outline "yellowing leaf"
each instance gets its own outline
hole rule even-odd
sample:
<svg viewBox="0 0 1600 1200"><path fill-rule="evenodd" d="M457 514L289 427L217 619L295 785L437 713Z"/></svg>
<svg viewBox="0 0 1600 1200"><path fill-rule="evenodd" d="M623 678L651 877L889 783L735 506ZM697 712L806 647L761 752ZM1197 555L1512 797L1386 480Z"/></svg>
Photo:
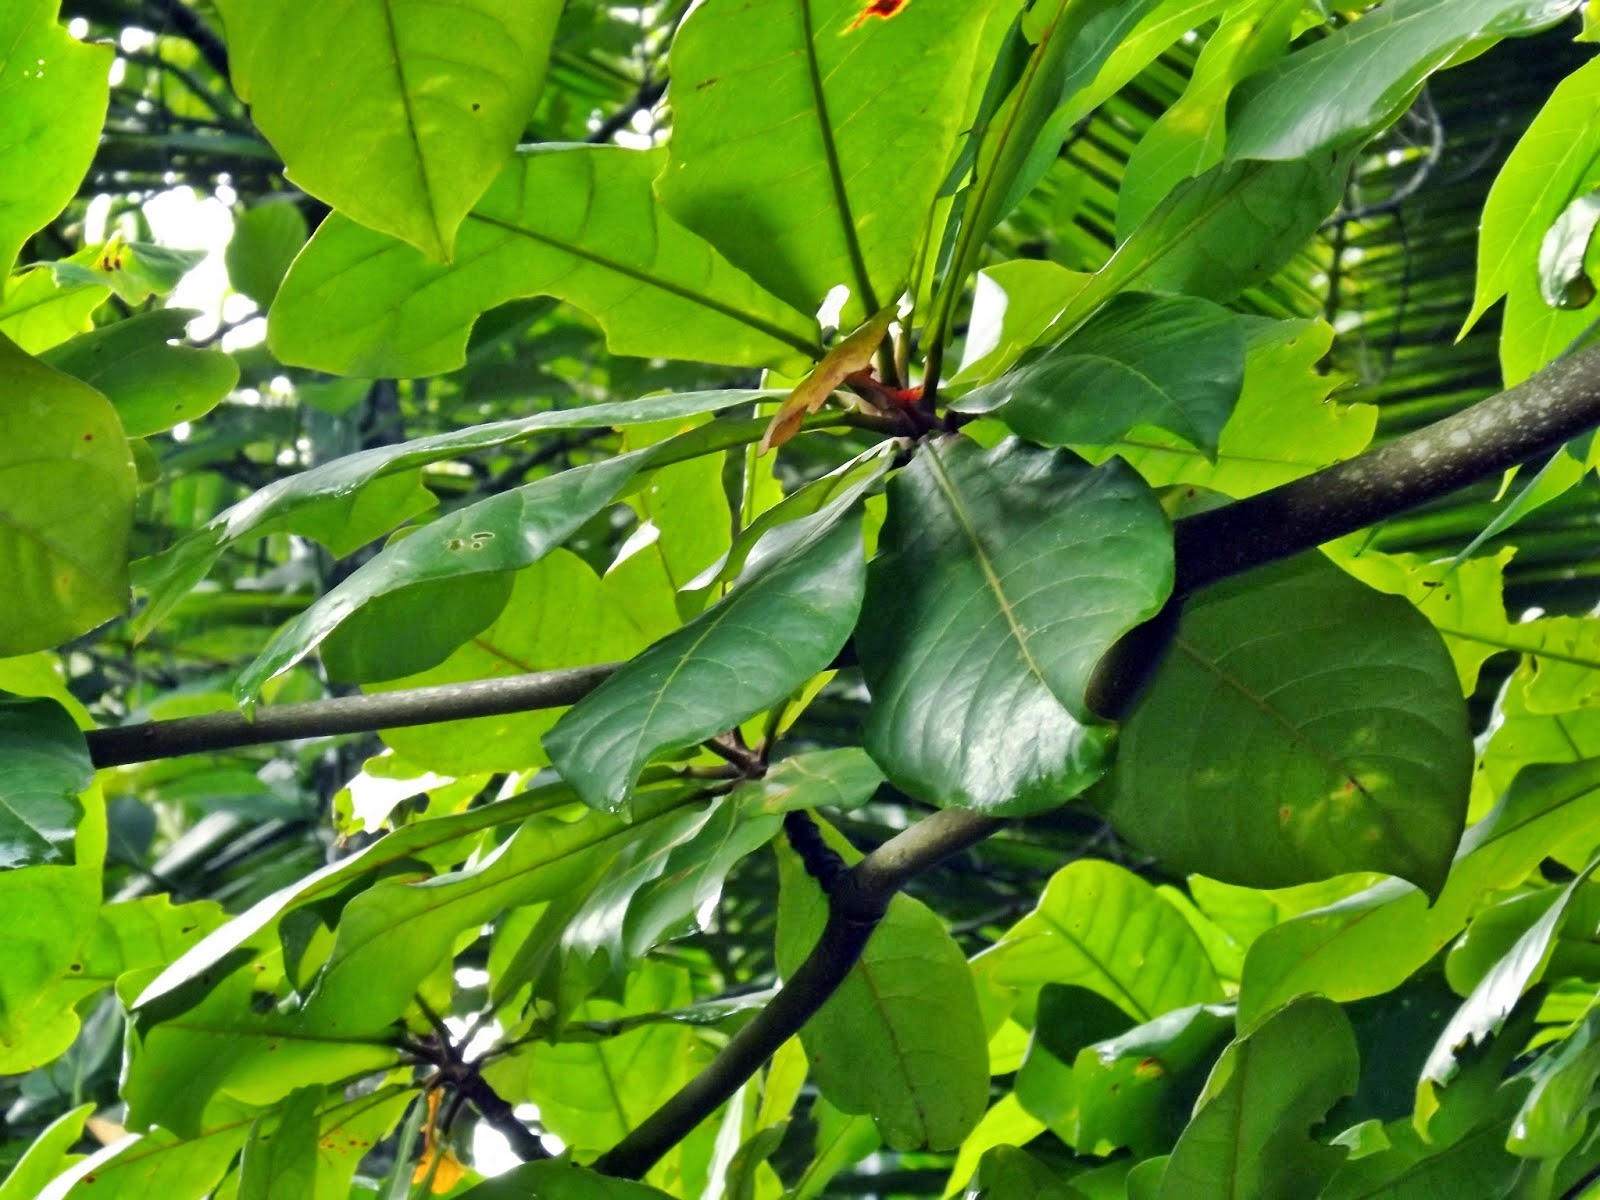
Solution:
<svg viewBox="0 0 1600 1200"><path fill-rule="evenodd" d="M790 394L773 417L760 443L759 452L763 454L784 444L798 431L805 416L819 411L830 395L853 373L868 367L895 314L895 306L891 304L884 307L830 350Z"/></svg>

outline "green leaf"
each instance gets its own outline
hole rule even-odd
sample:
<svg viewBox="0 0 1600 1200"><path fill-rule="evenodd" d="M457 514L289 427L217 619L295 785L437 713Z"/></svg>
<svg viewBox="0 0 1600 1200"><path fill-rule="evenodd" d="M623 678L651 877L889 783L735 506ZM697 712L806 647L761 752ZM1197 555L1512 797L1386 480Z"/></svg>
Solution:
<svg viewBox="0 0 1600 1200"><path fill-rule="evenodd" d="M176 249L148 242L126 240L114 232L104 244L88 246L67 258L50 264L55 279L64 289L77 286L107 286L129 305L142 305L152 297L172 292L186 274L205 258L206 251Z"/></svg>
<svg viewBox="0 0 1600 1200"><path fill-rule="evenodd" d="M357 852L277 890L200 941L148 984L130 1007L136 1009L178 996L180 990L197 982L218 982L226 972L218 969L238 960L239 951L275 942L279 919L289 910L332 898L363 877L390 871L411 860L447 864L457 862L470 851L483 831L523 820L538 813L570 803L574 796L563 784L535 789L458 814L411 824L382 837Z"/></svg>
<svg viewBox="0 0 1600 1200"><path fill-rule="evenodd" d="M485 1078L502 1096L538 1105L541 1124L565 1142L579 1159L592 1160L638 1125L711 1059L711 1049L696 1029L677 1023L659 1023L633 1028L604 1040L532 1041L485 1069ZM687 1003L692 995L685 970L650 961L629 974L624 1003L598 998L587 1001L574 1015L577 1019L604 1020L633 1012L657 1012Z"/></svg>
<svg viewBox="0 0 1600 1200"><path fill-rule="evenodd" d="M32 359L0 335L0 377L6 378L9 401L0 412L0 508L6 519L0 527L0 573L7 581L7 602L0 623L0 655L14 655L59 644L124 612L128 602L128 550L136 483L132 459L115 412L105 398L91 388Z"/></svg>
<svg viewBox="0 0 1600 1200"><path fill-rule="evenodd" d="M1117 232L1125 237L1178 183L1211 167L1222 159L1226 140L1226 109L1235 86L1281 56L1305 7L1299 0L1246 0L1224 15L1216 31L1205 42L1183 93L1144 134L1129 157L1118 192Z"/></svg>
<svg viewBox="0 0 1600 1200"><path fill-rule="evenodd" d="M170 339L182 337L186 323L196 313L180 309L164 309L134 316L79 336L41 355L43 362L96 388L112 402L128 437L144 437L200 417L211 410L238 382L239 369L229 356L217 351L170 344Z"/></svg>
<svg viewBox="0 0 1600 1200"><path fill-rule="evenodd" d="M1515 1111L1502 1104L1498 1111L1465 1136L1443 1144L1421 1137L1408 1119L1392 1122L1383 1129L1389 1145L1378 1153L1347 1160L1334 1175L1319 1200L1427 1200L1431 1197L1461 1197L1478 1194L1507 1195L1524 1163L1507 1152L1505 1147L1507 1123Z"/></svg>
<svg viewBox="0 0 1600 1200"><path fill-rule="evenodd" d="M379 1033L406 1010L418 985L439 962L448 957L455 938L465 930L479 926L509 908L549 899L590 878L597 856L613 854L635 828L599 813L590 813L580 820L566 821L553 817L530 817L515 834L482 861L458 871L419 880L399 876L379 881L346 904L340 916L336 940L300 1015L301 1026L311 1033L345 1036ZM680 788L642 796L640 821L671 811L686 801Z"/></svg>
<svg viewBox="0 0 1600 1200"><path fill-rule="evenodd" d="M1222 303L1271 275L1302 250L1306 239L1339 204L1353 156L1325 154L1282 162L1228 161L1178 185L1123 241L1107 263L1070 300L1051 325L1051 335L1060 336L1072 331L1113 295L1136 287L1142 291L1183 293Z"/></svg>
<svg viewBox="0 0 1600 1200"><path fill-rule="evenodd" d="M540 434L622 426L716 411L783 394L769 391L720 390L685 393L542 412L529 417L489 423L349 454L318 467L277 480L217 516L170 551L150 562L140 583L151 592L151 601L135 624L147 631L201 580L224 551L250 537L278 531L326 537L324 525L347 526L357 517L352 511L382 479L406 493L416 484L395 479L423 466L479 451L512 445ZM375 515L356 521L368 535L358 545L383 534L411 514L392 492L374 497Z"/></svg>
<svg viewBox="0 0 1600 1200"><path fill-rule="evenodd" d="M94 773L85 741L72 716L53 700L21 698L0 694L0 870L71 861L73 837L84 811L77 794L93 785Z"/></svg>
<svg viewBox="0 0 1600 1200"><path fill-rule="evenodd" d="M1569 202L1593 184L1596 163L1600 158L1600 60L1591 60L1563 79L1523 133L1495 179L1484 208L1479 237L1477 279L1472 308L1463 325L1463 333L1520 278L1535 286L1540 249L1547 233Z"/></svg>
<svg viewBox="0 0 1600 1200"><path fill-rule="evenodd" d="M504 1174L480 1184L461 1195L461 1200L663 1200L668 1194L636 1182L611 1178L568 1163L551 1161L523 1164Z"/></svg>
<svg viewBox="0 0 1600 1200"><path fill-rule="evenodd" d="M1546 1159L1557 1158L1575 1149L1588 1130L1591 1099L1600 1076L1600 1013L1591 1013L1569 1034L1526 1069L1534 1084L1512 1124L1506 1147L1519 1156Z"/></svg>
<svg viewBox="0 0 1600 1200"><path fill-rule="evenodd" d="M842 1170L866 1158L881 1147L882 1141L875 1124L869 1117L844 1113L819 1095L812 1109L817 1128L813 1154L792 1191L793 1200L813 1200L822 1195L833 1178Z"/></svg>
<svg viewBox="0 0 1600 1200"><path fill-rule="evenodd" d="M92 1102L69 1110L52 1121L27 1148L0 1186L0 1200L36 1200L49 1181L79 1158L70 1151L82 1138L85 1119L95 1108Z"/></svg>
<svg viewBox="0 0 1600 1200"><path fill-rule="evenodd" d="M429 580L377 596L336 627L320 645L320 656L330 680L341 683L379 683L430 671L451 657L452 653L493 624L506 608L521 572L497 572Z"/></svg>
<svg viewBox="0 0 1600 1200"><path fill-rule="evenodd" d="M612 811L627 810L637 774L655 755L688 747L724 731L778 703L829 664L849 636L861 607L866 573L856 506L851 503L775 529L752 553L730 595L631 661L568 712L545 738L545 748L557 769L592 806Z"/></svg>
<svg viewBox="0 0 1600 1200"><path fill-rule="evenodd" d="M622 604L616 576L598 578L588 563L559 548L537 563L514 574L511 595L497 618L432 669L385 683L377 692L501 677L522 673L626 660L649 645L653 631L638 628ZM384 741L409 760L433 770L456 776L548 765L541 740L565 711L564 707L510 713L383 731ZM439 588L460 587L464 579L440 580ZM391 628L390 637L407 635Z"/></svg>
<svg viewBox="0 0 1600 1200"><path fill-rule="evenodd" d="M157 1194L179 1200L196 1200L208 1194L223 1176L249 1131L249 1119L222 1122L192 1138L182 1138L160 1127L115 1141L85 1158L54 1179L36 1198L40 1200L83 1200L92 1195L96 1200L141 1200Z"/></svg>
<svg viewBox="0 0 1600 1200"><path fill-rule="evenodd" d="M1268 1012L1298 995L1316 991L1341 1002L1377 995L1397 987L1450 941L1485 894L1521 883L1547 855L1558 856L1577 846L1586 855L1600 836L1600 758L1573 763L1525 767L1490 814L1467 831L1438 900L1430 906L1423 892L1391 879L1325 907L1294 918L1262 933L1247 953L1239 997L1239 1026L1246 1029Z"/></svg>
<svg viewBox="0 0 1600 1200"><path fill-rule="evenodd" d="M1082 1200L1083 1194L1074 1189L1058 1172L1025 1151L1013 1146L997 1146L985 1152L964 1196L973 1200Z"/></svg>
<svg viewBox="0 0 1600 1200"><path fill-rule="evenodd" d="M1103 653L1126 631L1156 613L1171 589L1172 567L1170 530L1151 493L1118 463L1091 470L1067 452L1041 450L1013 440L986 452L964 437L927 442L889 485L889 515L872 569L856 646L873 700L865 731L866 747L896 786L932 803L1013 815L1055 807L1080 792L1104 771L1111 728L1095 721L1084 700L1089 677Z"/></svg>
<svg viewBox="0 0 1600 1200"><path fill-rule="evenodd" d="M236 216L233 233L225 252L225 263L229 280L234 290L248 297L264 311L269 308L295 256L310 236L306 221L297 204L269 199Z"/></svg>
<svg viewBox="0 0 1600 1200"><path fill-rule="evenodd" d="M93 327L92 315L110 295L110 287L98 279L63 285L48 267L40 267L17 274L7 284L0 302L0 334L10 338L26 353L39 354L84 333Z"/></svg>
<svg viewBox="0 0 1600 1200"><path fill-rule="evenodd" d="M1017 259L984 268L976 276L972 306L960 369L948 382L944 390L956 393L965 385L989 382L1013 365L1031 345L1040 340L1067 302L1086 286L1093 276L1067 269L1049 260Z"/></svg>
<svg viewBox="0 0 1600 1200"><path fill-rule="evenodd" d="M281 362L362 377L426 376L462 366L469 333L481 313L520 296L554 295L585 311L605 328L609 350L617 354L790 368L820 353L814 320L777 300L661 209L650 189L664 154L586 145L538 148L514 156L463 224L453 263L440 264L409 245L335 214L323 223L291 267L269 313L269 345Z"/></svg>
<svg viewBox="0 0 1600 1200"><path fill-rule="evenodd" d="M603 460L553 475L468 505L391 544L279 631L258 656L240 675L234 691L242 703L254 698L267 681L285 671L311 651L351 615L371 601L417 585L456 579L464 575L513 571L532 565L566 540L593 515L614 501L618 492L644 463L637 455Z"/></svg>
<svg viewBox="0 0 1600 1200"><path fill-rule="evenodd" d="M963 954L936 913L912 897L897 894L847 977L800 1033L819 1091L845 1113L870 1114L886 1144L893 1149L955 1150L978 1123L988 1099L988 1059L984 1029L971 974ZM790 978L817 942L828 917L828 899L787 844L779 843L780 884L776 952L780 975ZM861 857L830 826L820 825L827 842L851 864ZM925 1002L928 995L940 997L937 1006Z"/></svg>
<svg viewBox="0 0 1600 1200"><path fill-rule="evenodd" d="M258 1118L243 1148L237 1200L271 1200L291 1196L314 1196L319 1132L318 1109L323 1102L325 1090L321 1085L295 1089L272 1118Z"/></svg>
<svg viewBox="0 0 1600 1200"><path fill-rule="evenodd" d="M1310 1133L1337 1100L1355 1090L1359 1066L1355 1037L1337 1004L1312 996L1277 1011L1250 1034L1228 1046L1212 1073L1189 1125L1175 1145L1161 1181L1158 1200L1186 1200L1198 1196L1224 1196L1247 1200L1298 1200L1317 1195L1342 1160L1344 1151L1312 1140Z"/></svg>
<svg viewBox="0 0 1600 1200"><path fill-rule="evenodd" d="M1451 659L1431 626L1406 602L1368 589L1314 554L1205 589L1187 602L1171 649L1122 728L1118 757L1097 799L1118 831L1180 872L1201 871L1223 881L1258 887L1283 887L1365 869L1399 875L1436 894L1443 883L1465 822L1473 759L1466 709Z"/></svg>
<svg viewBox="0 0 1600 1200"><path fill-rule="evenodd" d="M946 163L955 152L984 30L999 10L1008 19L1016 0L984 0L960 4L912 4L875 14L859 0L821 0L799 7L786 0L712 0L695 8L673 40L670 68L673 85L673 138L657 190L671 215L715 245L734 263L801 313L813 313L835 285L848 285L847 328L891 301L904 289ZM884 186L878 173L890 162L922 164L919 170L897 172L893 186ZM738 69L729 70L728 47L738 46Z"/></svg>
<svg viewBox="0 0 1600 1200"><path fill-rule="evenodd" d="M101 908L96 923L70 971L73 977L95 986L114 985L129 972L144 972L173 962L226 920L226 913L215 901L204 900L174 905L169 894L164 894L108 903Z"/></svg>
<svg viewBox="0 0 1600 1200"><path fill-rule="evenodd" d="M1081 859L1054 873L1036 907L973 962L979 977L1009 989L1030 991L1047 983L1074 984L1104 996L1141 1024L1180 1007L1222 1001L1223 989L1196 934L1181 914L1162 899L1151 886L1123 868L1099 860Z"/></svg>
<svg viewBox="0 0 1600 1200"><path fill-rule="evenodd" d="M1557 23L1575 10L1582 0L1391 0L1375 10L1304 47L1242 85L1228 140L1229 158L1293 160L1359 142L1398 119L1430 74L1483 51L1503 37L1533 33Z"/></svg>
<svg viewBox="0 0 1600 1200"><path fill-rule="evenodd" d="M0 94L6 95L6 135L0 141L0 275L10 270L25 240L55 217L76 194L97 148L109 98L108 74L114 53L109 45L83 45L57 23L59 0L20 0L7 11L6 54L0 61Z"/></svg>
<svg viewBox="0 0 1600 1200"><path fill-rule="evenodd" d="M1476 985L1440 1035L1425 1064L1418 1085L1419 1112L1432 1092L1448 1083L1458 1070L1457 1054L1464 1048L1485 1042L1501 1030L1511 1012L1528 989L1540 980L1554 948L1556 934L1567 912L1570 901L1600 863L1599 858L1559 891L1556 899Z"/></svg>
<svg viewBox="0 0 1600 1200"><path fill-rule="evenodd" d="M1026 1144L1045 1130L1045 1126L1022 1109L1014 1094L1004 1094L985 1114L977 1127L962 1145L945 1190L947 1196L958 1192L979 1166L983 1154L996 1146Z"/></svg>
<svg viewBox="0 0 1600 1200"><path fill-rule="evenodd" d="M1219 436L1243 389L1246 354L1245 336L1238 320L1222 307L1193 297L1154 297L1126 294L1116 297L1074 334L991 384L976 389L955 406L960 412L992 414L1021 436L1043 445L1114 442L1139 425L1155 426L1175 434L1210 455L1216 451Z"/></svg>
<svg viewBox="0 0 1600 1200"><path fill-rule="evenodd" d="M233 85L258 127L285 161L291 181L367 227L400 237L438 261L451 258L458 227L516 145L538 99L561 5L558 0L468 0L438 7L376 0L326 7L281 0L218 0L227 34ZM336 74L318 48L341 47Z"/></svg>
<svg viewBox="0 0 1600 1200"><path fill-rule="evenodd" d="M848 812L866 803L883 781L882 773L866 753L854 747L809 751L778 761L759 779L741 783L732 796L751 813L779 814L791 811L825 807Z"/></svg>

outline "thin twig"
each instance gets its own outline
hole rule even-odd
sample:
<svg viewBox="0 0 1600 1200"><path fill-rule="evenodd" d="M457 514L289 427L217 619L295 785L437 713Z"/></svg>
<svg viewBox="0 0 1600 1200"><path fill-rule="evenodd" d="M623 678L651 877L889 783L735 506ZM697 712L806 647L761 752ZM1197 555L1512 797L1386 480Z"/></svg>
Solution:
<svg viewBox="0 0 1600 1200"><path fill-rule="evenodd" d="M228 52L222 39L191 9L180 0L146 0L147 8L170 25L172 32L190 41L214 71L226 82L230 80Z"/></svg>

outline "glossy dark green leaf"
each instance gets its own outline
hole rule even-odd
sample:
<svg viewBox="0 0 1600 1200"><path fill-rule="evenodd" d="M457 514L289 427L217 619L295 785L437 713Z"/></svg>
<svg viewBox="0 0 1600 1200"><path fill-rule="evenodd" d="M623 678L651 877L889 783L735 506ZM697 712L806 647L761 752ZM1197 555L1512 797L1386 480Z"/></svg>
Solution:
<svg viewBox="0 0 1600 1200"><path fill-rule="evenodd" d="M426 581L376 596L333 630L320 646L320 657L331 680L343 683L376 683L422 672L440 664L459 646L494 623L510 600L517 577L517 572L495 572Z"/></svg>
<svg viewBox="0 0 1600 1200"><path fill-rule="evenodd" d="M988 1096L988 1067L982 1018L967 960L936 913L910 896L896 895L849 975L800 1033L821 1094L844 1112L870 1114L890 1148L949 1150L958 1147L982 1117ZM776 951L780 975L791 977L816 943L827 920L827 898L787 844L779 843L780 886ZM824 837L851 863L861 857L831 827L823 826ZM940 997L936 1006L926 1002L929 995Z"/></svg>
<svg viewBox="0 0 1600 1200"><path fill-rule="evenodd" d="M286 363L362 377L432 375L462 366L470 330L482 312L519 297L552 294L585 311L603 326L612 352L742 365L796 366L819 352L814 319L781 303L661 209L650 188L664 161L662 153L589 146L541 148L514 156L462 226L453 262L441 264L405 243L335 215L323 223L289 271L269 313L269 346Z"/></svg>
<svg viewBox="0 0 1600 1200"><path fill-rule="evenodd" d="M201 580L226 548L267 532L289 532L326 537L320 525L331 517L340 526L352 524L351 504L360 504L385 479L405 492L411 485L401 482L406 473L436 462L512 444L541 434L622 426L718 411L782 393L727 390L686 393L541 412L529 417L489 423L350 454L310 470L279 479L228 509L147 565L140 584L151 593L151 602L139 615L139 628L149 629ZM392 493L373 496L378 513L356 523L366 526L367 540L383 535L411 514Z"/></svg>
<svg viewBox="0 0 1600 1200"><path fill-rule="evenodd" d="M1241 89L1228 138L1228 155L1235 159L1295 159L1358 142L1392 122L1407 107L1426 78L1465 52L1478 53L1503 37L1532 33L1554 24L1576 10L1582 0L1391 0L1375 11L1306 46L1246 82Z"/></svg>
<svg viewBox="0 0 1600 1200"><path fill-rule="evenodd" d="M1534 1084L1511 1126L1507 1147L1520 1156L1540 1158L1555 1158L1576 1148L1589 1128L1590 1104L1600 1072L1600 1014L1590 1013L1579 1026L1541 1056L1526 1070Z"/></svg>
<svg viewBox="0 0 1600 1200"><path fill-rule="evenodd" d="M1355 1090L1359 1065L1355 1039L1341 1010L1329 1000L1313 997L1300 1000L1276 1012L1250 1034L1230 1044L1214 1068L1189 1125L1172 1150L1158 1193L1160 1200L1188 1200L1200 1196L1225 1196L1245 1200L1298 1200L1317 1195L1342 1160L1344 1150L1321 1144L1309 1135L1339 1098Z"/></svg>
<svg viewBox="0 0 1600 1200"><path fill-rule="evenodd" d="M1365 588L1317 555L1270 567L1208 589L1187 601L1174 644L1122 731L1118 757L1099 798L1117 829L1179 871L1196 870L1227 882L1276 888L1366 869L1395 874L1437 894L1452 860L1465 818L1473 759L1467 716L1452 662L1436 632L1409 603Z"/></svg>
<svg viewBox="0 0 1600 1200"><path fill-rule="evenodd" d="M561 4L558 0L476 0L444 6L395 4L388 0L366 0L338 6L303 5L293 0L219 0L229 45L232 84L250 106L252 119L282 157L292 182L363 224L404 239L440 261L470 250L455 246L457 228L518 142L539 94ZM342 46L337 72L330 75L327 59L308 47Z"/></svg>
<svg viewBox="0 0 1600 1200"><path fill-rule="evenodd" d="M540 1162L524 1164L462 1193L461 1200L667 1200L667 1194L639 1183L605 1176L565 1162Z"/></svg>
<svg viewBox="0 0 1600 1200"><path fill-rule="evenodd" d="M1011 815L1060 805L1092 783L1104 770L1112 730L1094 721L1084 700L1088 680L1101 655L1127 630L1157 612L1171 588L1171 540L1167 523L1149 490L1118 463L1091 470L1066 451L1045 451L1014 440L986 452L964 437L928 442L889 485L889 515L872 568L857 648L873 701L865 731L866 747L894 784L929 802Z"/></svg>
<svg viewBox="0 0 1600 1200"><path fill-rule="evenodd" d="M84 810L77 796L93 783L94 773L85 741L71 715L53 700L20 698L0 694L0 870L71 860L73 837Z"/></svg>
<svg viewBox="0 0 1600 1200"><path fill-rule="evenodd" d="M73 197L95 153L106 112L112 47L80 43L57 21L60 0L22 0L7 7L6 55L0 62L0 91L7 96L8 133L0 150L0 275L8 274L25 240L57 215Z"/></svg>
<svg viewBox="0 0 1600 1200"><path fill-rule="evenodd" d="M12 342L0 335L0 378L5 378L9 401L0 411L0 509L6 516L0 527L0 573L7 581L7 602L0 616L0 655L15 655L59 644L124 612L129 602L127 561L136 483L131 455L114 409L98 391L23 354Z"/></svg>
<svg viewBox="0 0 1600 1200"><path fill-rule="evenodd" d="M545 748L555 766L591 805L611 811L626 810L638 772L657 754L695 745L778 703L830 663L849 636L860 610L866 574L857 508L852 503L776 529L753 552L729 596L627 664L564 716L545 738Z"/></svg>
<svg viewBox="0 0 1600 1200"><path fill-rule="evenodd" d="M866 753L852 746L832 749L808 751L776 762L760 779L741 783L733 797L750 813L780 813L824 807L847 812L867 802L883 781L882 773Z"/></svg>
<svg viewBox="0 0 1600 1200"><path fill-rule="evenodd" d="M1265 931L1248 950L1239 996L1240 1026L1246 1029L1268 1012L1297 995L1316 991L1341 1002L1379 994L1398 986L1438 952L1459 931L1485 894L1521 883L1545 857L1577 847L1586 855L1600 836L1600 758L1525 768L1490 814L1467 831L1439 898L1431 906L1422 891L1391 879Z"/></svg>
<svg viewBox="0 0 1600 1200"><path fill-rule="evenodd" d="M1219 306L1194 297L1156 297L1126 294L1117 297L1071 336L992 383L971 392L956 406L962 412L992 414L1021 436L1042 445L1103 444L1117 440L1139 425L1152 425L1176 434L1211 455L1217 449L1218 439L1243 389L1246 349L1243 328L1235 316Z"/></svg>
<svg viewBox="0 0 1600 1200"><path fill-rule="evenodd" d="M893 300L906 281L945 167L964 128L964 117L984 30L997 9L1002 29L1017 7L1015 0L981 0L960 4L913 4L874 13L858 0L818 0L802 8L782 0L712 0L695 8L672 42L673 135L658 189L668 211L798 311L813 313L836 284L851 288L848 325ZM928 170L899 175L893 187L882 187L879 172L891 161L926 163ZM729 70L728 47L739 46L740 69Z"/></svg>
<svg viewBox="0 0 1600 1200"><path fill-rule="evenodd" d="M225 251L225 262L229 280L234 290L248 297L264 310L270 306L292 261L309 237L309 229L299 207L295 203L269 200L245 211L235 218L233 234Z"/></svg>
<svg viewBox="0 0 1600 1200"><path fill-rule="evenodd" d="M41 361L96 388L112 402L128 437L145 437L199 417L210 411L238 383L239 371L231 357L218 351L169 344L169 339L181 339L187 321L197 314L183 309L164 309L133 316L82 335L41 355Z"/></svg>
<svg viewBox="0 0 1600 1200"><path fill-rule="evenodd" d="M1153 887L1127 870L1107 862L1083 858L1055 872L1035 908L973 962L980 979L1027 993L1048 983L1074 984L1099 993L1141 1024L1176 1008L1222 1001L1224 991L1199 939L1182 915L1158 895Z"/></svg>

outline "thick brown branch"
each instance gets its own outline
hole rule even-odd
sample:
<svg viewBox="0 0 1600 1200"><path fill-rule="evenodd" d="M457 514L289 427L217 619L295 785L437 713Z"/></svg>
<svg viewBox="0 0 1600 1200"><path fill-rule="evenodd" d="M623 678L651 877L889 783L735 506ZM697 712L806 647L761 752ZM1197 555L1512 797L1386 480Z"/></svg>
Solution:
<svg viewBox="0 0 1600 1200"><path fill-rule="evenodd" d="M616 669L616 663L386 693L346 697L259 709L253 717L231 712L90 731L86 735L94 765L104 767L256 744L433 723L449 720L526 711L572 704L594 689Z"/></svg>

